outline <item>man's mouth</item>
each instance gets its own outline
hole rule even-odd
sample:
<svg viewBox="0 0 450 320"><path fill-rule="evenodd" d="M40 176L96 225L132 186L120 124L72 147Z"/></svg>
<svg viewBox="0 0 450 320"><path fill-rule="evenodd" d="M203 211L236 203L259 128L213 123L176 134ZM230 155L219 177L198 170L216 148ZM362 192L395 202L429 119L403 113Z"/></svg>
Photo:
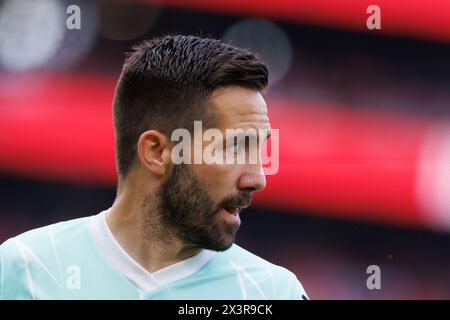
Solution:
<svg viewBox="0 0 450 320"><path fill-rule="evenodd" d="M243 207L241 207L227 206L223 208L229 213L233 215L238 215L240 211L241 211Z"/></svg>
<svg viewBox="0 0 450 320"><path fill-rule="evenodd" d="M249 206L247 205L243 205L241 206L224 206L223 208L230 214L237 216L241 210L246 208Z"/></svg>
<svg viewBox="0 0 450 320"><path fill-rule="evenodd" d="M252 198L251 195L244 195L246 196L237 197L233 199L228 199L221 204L222 209L233 216L238 216L241 210L250 206Z"/></svg>

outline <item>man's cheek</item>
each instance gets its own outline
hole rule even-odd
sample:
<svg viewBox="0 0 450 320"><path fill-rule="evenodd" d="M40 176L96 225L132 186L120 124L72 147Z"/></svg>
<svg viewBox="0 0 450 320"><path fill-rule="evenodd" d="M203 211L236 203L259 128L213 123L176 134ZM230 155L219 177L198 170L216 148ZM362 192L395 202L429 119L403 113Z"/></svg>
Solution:
<svg viewBox="0 0 450 320"><path fill-rule="evenodd" d="M234 191L233 189L236 184L237 178L234 178L233 172L225 170L215 170L204 174L207 180L206 185L211 196L215 199L223 200L223 198L228 196Z"/></svg>

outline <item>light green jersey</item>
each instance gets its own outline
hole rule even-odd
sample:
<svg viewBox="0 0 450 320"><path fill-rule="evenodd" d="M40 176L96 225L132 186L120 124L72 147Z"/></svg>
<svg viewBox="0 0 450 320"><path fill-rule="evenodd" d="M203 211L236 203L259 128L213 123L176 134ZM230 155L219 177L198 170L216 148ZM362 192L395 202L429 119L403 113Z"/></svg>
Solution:
<svg viewBox="0 0 450 320"><path fill-rule="evenodd" d="M204 250L190 258L151 273L147 271L128 255L115 239L106 223L107 210L97 215L59 223L30 231L8 240L0 246L0 299L184 299L307 299L306 294L296 276L285 268L272 264L234 244L231 248L223 252Z"/></svg>

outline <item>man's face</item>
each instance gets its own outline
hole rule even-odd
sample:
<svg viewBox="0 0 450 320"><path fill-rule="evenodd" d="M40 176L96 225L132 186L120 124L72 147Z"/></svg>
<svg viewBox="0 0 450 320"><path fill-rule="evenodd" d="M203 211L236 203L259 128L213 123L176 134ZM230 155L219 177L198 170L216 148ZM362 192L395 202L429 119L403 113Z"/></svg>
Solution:
<svg viewBox="0 0 450 320"><path fill-rule="evenodd" d="M265 186L265 180L260 159L258 154L258 163L232 164L211 164L173 165L170 174L160 188L160 203L161 221L164 227L170 228L177 236L187 244L218 251L227 250L233 243L241 222L239 214L241 209L250 205L253 192L263 190ZM212 96L213 110L217 117L217 127L226 138L226 129L256 129L270 129L267 107L262 95L258 91L239 87L227 87L216 90ZM224 148L230 142L225 139Z"/></svg>

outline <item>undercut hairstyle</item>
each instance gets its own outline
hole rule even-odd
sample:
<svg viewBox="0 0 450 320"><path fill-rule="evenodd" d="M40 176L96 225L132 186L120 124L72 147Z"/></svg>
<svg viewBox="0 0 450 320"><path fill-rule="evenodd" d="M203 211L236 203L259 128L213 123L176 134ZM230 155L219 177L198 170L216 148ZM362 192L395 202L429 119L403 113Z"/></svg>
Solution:
<svg viewBox="0 0 450 320"><path fill-rule="evenodd" d="M178 128L185 128L192 132L194 120L202 120L204 127L213 127L216 120L209 101L212 92L220 87L237 86L264 91L268 83L268 69L264 61L255 54L245 49L226 44L218 40L193 36L171 35L142 42L133 48L125 62L116 88L113 103L114 126L116 138L116 161L119 178L126 175L137 159L137 143L141 134L146 131L153 129L161 132L170 138L172 131Z"/></svg>

